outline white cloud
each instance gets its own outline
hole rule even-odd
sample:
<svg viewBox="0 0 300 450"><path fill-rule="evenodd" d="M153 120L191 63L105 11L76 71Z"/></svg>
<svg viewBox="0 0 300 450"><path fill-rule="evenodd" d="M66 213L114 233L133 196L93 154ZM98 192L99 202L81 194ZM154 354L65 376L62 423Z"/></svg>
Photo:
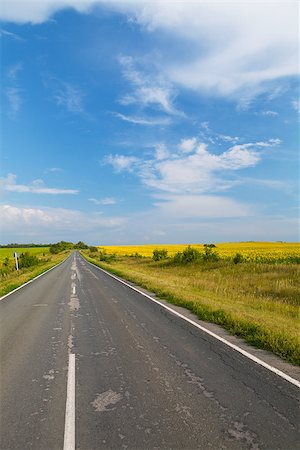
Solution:
<svg viewBox="0 0 300 450"><path fill-rule="evenodd" d="M50 188L45 186L43 180L39 179L34 180L31 184L26 185L22 184L17 184L17 178L15 174L9 174L5 177L0 179L0 189L4 191L11 192L25 193L40 194L60 195L71 194L76 194L80 191L73 189Z"/></svg>
<svg viewBox="0 0 300 450"><path fill-rule="evenodd" d="M15 119L17 115L20 110L22 103L22 96L23 90L18 87L9 87L5 89L5 93L8 101L9 106L8 109L8 114L9 118L14 119Z"/></svg>
<svg viewBox="0 0 300 450"><path fill-rule="evenodd" d="M10 119L15 119L20 111L23 101L23 89L20 88L17 83L17 80L19 73L23 68L21 61L8 69L7 74L7 78L9 82L9 86L3 89L7 99L8 103L7 114Z"/></svg>
<svg viewBox="0 0 300 450"><path fill-rule="evenodd" d="M140 125L152 126L161 125L169 125L171 122L169 118L159 118L161 117L155 118L148 118L133 116L124 115L120 113L114 113L115 116L121 120Z"/></svg>
<svg viewBox="0 0 300 450"><path fill-rule="evenodd" d="M298 113L300 113L300 101L298 100L293 100L292 102L292 106L294 110Z"/></svg>
<svg viewBox="0 0 300 450"><path fill-rule="evenodd" d="M99 243L101 237L101 233L117 229L127 221L122 217L104 217L97 214L85 213L75 210L59 208L33 207L21 207L9 204L1 204L0 209L2 233L2 238L7 242L12 240L25 242L33 235L35 240L44 239L48 241L62 240L60 239L71 240L82 239L82 235L92 238L94 243Z"/></svg>
<svg viewBox="0 0 300 450"><path fill-rule="evenodd" d="M83 102L84 94L78 87L70 83L62 82L62 86L55 89L54 94L54 99L57 105L65 107L69 112L76 113L84 113Z"/></svg>
<svg viewBox="0 0 300 450"><path fill-rule="evenodd" d="M237 98L242 95L244 101L249 101L253 95L269 89L268 82L287 76L298 74L298 7L297 2L231 2L223 2L205 2L173 3L171 10L167 2L153 3L147 7L141 7L136 14L137 20L151 30L163 29L175 34L199 49L199 56L195 58L195 52L189 62L177 60L166 65L165 70L170 80L197 91L207 91L214 95L231 96Z"/></svg>
<svg viewBox="0 0 300 450"><path fill-rule="evenodd" d="M180 218L188 219L205 218L218 218L239 217L248 216L253 214L251 208L244 205L242 203L227 197L212 195L167 195L163 196L156 196L160 201L153 205L159 209L159 215L163 217L167 217L174 220Z"/></svg>
<svg viewBox="0 0 300 450"><path fill-rule="evenodd" d="M280 144L280 139L269 139L271 140L235 145L229 148L221 154L210 153L206 144L200 142L196 142L193 150L188 153L183 153L181 149L177 153L168 151L165 146L159 148L157 154L157 147L154 158L148 158L141 159L119 155L110 155L106 159L106 163L110 164L119 172L124 170L130 171L140 178L145 185L157 190L173 193L200 193L221 191L229 188L236 184L236 180L230 179L231 172L256 166L261 159L260 149L273 147Z"/></svg>
<svg viewBox="0 0 300 450"><path fill-rule="evenodd" d="M166 147L164 143L160 143L155 145L155 159L159 161L162 160L166 159L170 156L169 152Z"/></svg>
<svg viewBox="0 0 300 450"><path fill-rule="evenodd" d="M57 167L53 167L48 169L47 168L46 172L55 172L60 173L65 171L61 168Z"/></svg>
<svg viewBox="0 0 300 450"><path fill-rule="evenodd" d="M206 131L210 131L209 121L208 123L208 121L204 121L200 123L200 127Z"/></svg>
<svg viewBox="0 0 300 450"><path fill-rule="evenodd" d="M179 145L179 148L185 153L189 153L193 151L196 146L197 142L197 138L193 137L194 138L190 138L182 139Z"/></svg>
<svg viewBox="0 0 300 450"><path fill-rule="evenodd" d="M175 95L173 89L166 82L154 75L143 73L135 68L137 62L132 59L134 58L127 56L120 56L119 61L122 67L124 77L132 84L134 89L132 93L127 94L120 99L120 103L124 105L135 104L135 103L145 108L150 106L163 111L164 112L171 115L183 116L184 114L176 109L173 103Z"/></svg>
<svg viewBox="0 0 300 450"><path fill-rule="evenodd" d="M57 106L61 107L72 113L79 114L85 114L84 107L84 102L85 94L83 90L78 86L72 83L64 81L54 76L47 75L43 77L43 81L45 88L49 89L52 95L52 97Z"/></svg>
<svg viewBox="0 0 300 450"><path fill-rule="evenodd" d="M279 1L271 0L246 2L242 0L231 1L205 2L201 0L190 2L172 2L164 0L149 2L145 0L125 0L108 2L103 0L63 0L56 2L49 0L38 1L26 0L3 0L1 7L1 18L8 21L40 23L49 19L55 12L64 8L71 7L82 13L92 12L94 7L99 5L112 11L125 14L129 21L133 21L148 33L163 31L170 39L174 38L174 46L179 40L188 48L192 48L193 52L180 52L176 55L166 52L162 54L162 64L155 79L161 79L170 84L164 86L147 82L141 85L139 75L132 66L127 71L127 76L136 87L135 92L122 100L129 102L138 101L158 106L171 114L175 112L170 95L173 83L195 91L233 98L246 107L254 96L263 92L276 90L279 86L274 86L274 81L299 74L298 59L299 50L298 33L299 23L298 1Z"/></svg>
<svg viewBox="0 0 300 450"><path fill-rule="evenodd" d="M2 0L1 5L1 13L0 18L4 21L22 23L30 22L34 24L38 24L49 20L56 12L65 8L73 8L80 12L85 13L91 10L91 6L101 3L101 1L93 0L62 0L55 2L52 0Z"/></svg>
<svg viewBox="0 0 300 450"><path fill-rule="evenodd" d="M137 157L120 155L116 154L117 155L108 155L105 159L105 163L112 165L113 168L118 172L125 170L131 171L133 167L138 160Z"/></svg>
<svg viewBox="0 0 300 450"><path fill-rule="evenodd" d="M240 138L236 136L232 136L220 134L218 134L217 137L221 140L226 142L235 143L239 142L240 140Z"/></svg>
<svg viewBox="0 0 300 450"><path fill-rule="evenodd" d="M275 111L269 110L265 110L267 111L262 111L261 115L262 114L264 116L275 117L279 115L279 113Z"/></svg>
<svg viewBox="0 0 300 450"><path fill-rule="evenodd" d="M21 72L23 68L23 64L20 62L10 67L7 73L7 75L10 81L15 81L19 73L20 72Z"/></svg>
<svg viewBox="0 0 300 450"><path fill-rule="evenodd" d="M23 41L25 40L18 35L18 34L10 32L4 29L0 29L0 37L2 37L18 41ZM1 14L0 16L1 18Z"/></svg>
<svg viewBox="0 0 300 450"><path fill-rule="evenodd" d="M88 200L96 205L113 205L117 203L117 200L115 198L111 197L104 197L106 198L99 199L93 198L89 198Z"/></svg>

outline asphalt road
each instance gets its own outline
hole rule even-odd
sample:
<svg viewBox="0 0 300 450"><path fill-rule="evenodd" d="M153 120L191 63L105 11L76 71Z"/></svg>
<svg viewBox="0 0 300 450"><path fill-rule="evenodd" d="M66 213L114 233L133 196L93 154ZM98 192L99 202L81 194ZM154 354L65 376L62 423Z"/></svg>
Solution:
<svg viewBox="0 0 300 450"><path fill-rule="evenodd" d="M73 449L74 440L77 449L299 449L299 389L295 386L255 363L136 292L84 261L78 253L74 253L68 260L37 280L14 293L0 302L1 363L1 449ZM71 362L76 362L73 374Z"/></svg>

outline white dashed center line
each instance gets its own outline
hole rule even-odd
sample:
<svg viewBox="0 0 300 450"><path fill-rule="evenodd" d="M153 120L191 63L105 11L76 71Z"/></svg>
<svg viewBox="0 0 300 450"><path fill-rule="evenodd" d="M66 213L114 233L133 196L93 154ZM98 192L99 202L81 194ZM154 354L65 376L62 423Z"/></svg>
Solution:
<svg viewBox="0 0 300 450"><path fill-rule="evenodd" d="M69 355L68 379L67 384L67 394L66 405L65 420L64 441L64 445L63 450L75 450L75 354L71 353Z"/></svg>

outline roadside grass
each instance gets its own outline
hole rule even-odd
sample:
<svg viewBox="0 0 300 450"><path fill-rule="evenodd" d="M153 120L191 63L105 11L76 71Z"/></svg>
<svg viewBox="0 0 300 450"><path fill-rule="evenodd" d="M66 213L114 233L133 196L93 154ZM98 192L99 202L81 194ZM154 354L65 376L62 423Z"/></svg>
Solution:
<svg viewBox="0 0 300 450"><path fill-rule="evenodd" d="M197 315L200 319L221 325L232 334L242 337L250 344L263 349L268 350L296 365L300 365L300 339L299 312L300 270L299 265L293 264L262 264L256 263L234 264L230 261L222 260L215 262L203 262L184 264L175 264L169 260L156 262L148 258L118 257L116 261L106 262L100 262L95 255L92 259L87 252L82 252L86 259L104 269L141 286L173 304L187 308Z"/></svg>
<svg viewBox="0 0 300 450"><path fill-rule="evenodd" d="M0 298L15 289L58 264L65 259L71 252L69 251L55 255L47 254L47 258L41 259L38 265L31 267L21 269L18 271L15 270L6 274L3 274L0 278Z"/></svg>

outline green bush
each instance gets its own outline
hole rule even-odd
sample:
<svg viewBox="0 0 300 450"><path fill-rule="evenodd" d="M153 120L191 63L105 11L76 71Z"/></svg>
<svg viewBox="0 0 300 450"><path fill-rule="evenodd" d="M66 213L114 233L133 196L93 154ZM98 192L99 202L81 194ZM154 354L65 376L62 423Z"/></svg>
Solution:
<svg viewBox="0 0 300 450"><path fill-rule="evenodd" d="M74 248L77 249L87 249L89 248L88 245L81 241L80 241L74 245Z"/></svg>
<svg viewBox="0 0 300 450"><path fill-rule="evenodd" d="M189 246L181 252L177 252L174 256L173 261L177 263L187 263L196 261L201 259L202 255L197 249L190 246Z"/></svg>
<svg viewBox="0 0 300 450"><path fill-rule="evenodd" d="M163 260L168 258L168 251L165 249L155 249L154 251L153 249L153 254L152 259L155 261Z"/></svg>
<svg viewBox="0 0 300 450"><path fill-rule="evenodd" d="M90 246L89 248L90 252L94 253L97 252L98 252L98 248L94 246Z"/></svg>
<svg viewBox="0 0 300 450"><path fill-rule="evenodd" d="M242 254L240 253L236 253L234 257L233 256L233 260L234 264L242 263L244 260L244 258Z"/></svg>
<svg viewBox="0 0 300 450"><path fill-rule="evenodd" d="M4 267L8 267L10 265L10 261L9 257L6 257L3 262L3 265Z"/></svg>
<svg viewBox="0 0 300 450"><path fill-rule="evenodd" d="M32 255L28 252L24 252L26 253L22 253L19 257L19 268L24 268L31 267L39 264L39 260L36 255Z"/></svg>
<svg viewBox="0 0 300 450"><path fill-rule="evenodd" d="M115 261L117 258L116 254L107 254L106 250L104 249L99 251L99 259L100 261L109 262Z"/></svg>
<svg viewBox="0 0 300 450"><path fill-rule="evenodd" d="M51 254L57 254L63 251L74 248L74 245L70 242L61 241L57 243L51 245L49 250Z"/></svg>
<svg viewBox="0 0 300 450"><path fill-rule="evenodd" d="M216 247L215 244L204 244L204 251L203 260L206 261L218 261L220 258L217 252L212 249Z"/></svg>
<svg viewBox="0 0 300 450"><path fill-rule="evenodd" d="M137 252L136 252L129 255L125 255L130 257L133 258L138 258L140 259L145 257Z"/></svg>

